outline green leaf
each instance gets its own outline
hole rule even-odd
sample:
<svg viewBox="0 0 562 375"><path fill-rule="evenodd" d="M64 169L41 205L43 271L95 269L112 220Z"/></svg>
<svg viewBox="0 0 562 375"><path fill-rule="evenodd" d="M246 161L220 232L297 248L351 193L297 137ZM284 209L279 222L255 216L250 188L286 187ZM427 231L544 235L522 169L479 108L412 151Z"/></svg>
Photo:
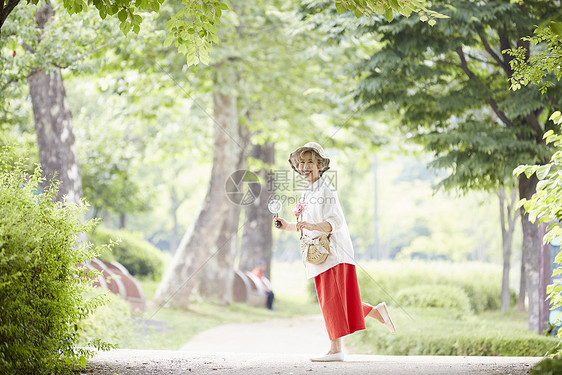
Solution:
<svg viewBox="0 0 562 375"><path fill-rule="evenodd" d="M207 50L205 48L201 48L199 51L199 61L205 65L209 65L209 58Z"/></svg>
<svg viewBox="0 0 562 375"><path fill-rule="evenodd" d="M436 23L436 22L434 19L430 19L428 22L428 23L430 26L434 26Z"/></svg>
<svg viewBox="0 0 562 375"><path fill-rule="evenodd" d="M126 9L122 9L118 14L118 19L122 22L124 22L127 18L127 13Z"/></svg>
<svg viewBox="0 0 562 375"><path fill-rule="evenodd" d="M543 138L544 139L545 139L551 135L555 134L553 133L555 132L551 129L544 133ZM551 118L552 120L552 115Z"/></svg>
<svg viewBox="0 0 562 375"><path fill-rule="evenodd" d="M186 61L188 66L190 66L197 65L198 61L198 59L194 52L186 55Z"/></svg>
<svg viewBox="0 0 562 375"><path fill-rule="evenodd" d="M548 181L544 180L542 180L537 183L536 190L539 191L543 189L544 189L544 188L548 183Z"/></svg>
<svg viewBox="0 0 562 375"><path fill-rule="evenodd" d="M126 35L127 35L130 30L131 30L132 26L133 25L129 22L123 22L120 24L120 28L125 36Z"/></svg>
<svg viewBox="0 0 562 375"><path fill-rule="evenodd" d="M400 9L399 13L408 18L411 15L412 11L411 9L407 7L404 7Z"/></svg>
<svg viewBox="0 0 562 375"><path fill-rule="evenodd" d="M170 34L168 34L163 44L165 46L163 47L168 47L173 43L174 39L174 35Z"/></svg>
<svg viewBox="0 0 562 375"><path fill-rule="evenodd" d="M345 8L341 2L342 1L336 1L336 5L335 3L337 13L340 14L342 14L345 10Z"/></svg>
<svg viewBox="0 0 562 375"><path fill-rule="evenodd" d="M527 165L521 165L517 167L516 167L513 172L513 175L518 176L524 172L526 168L530 167Z"/></svg>
<svg viewBox="0 0 562 375"><path fill-rule="evenodd" d="M551 164L548 164L541 166L537 169L536 174L538 179L540 180L544 180L548 174L552 166Z"/></svg>
<svg viewBox="0 0 562 375"><path fill-rule="evenodd" d="M394 18L394 14L391 8L388 8L385 13L385 18L389 23L392 22L393 18Z"/></svg>
<svg viewBox="0 0 562 375"><path fill-rule="evenodd" d="M399 11L400 7L397 0L390 0L390 5L393 10L398 11Z"/></svg>
<svg viewBox="0 0 562 375"><path fill-rule="evenodd" d="M557 269L553 271L552 276L556 276L557 275L562 274L562 268L557 268Z"/></svg>
<svg viewBox="0 0 562 375"><path fill-rule="evenodd" d="M216 25L214 25L210 23L209 24L205 24L207 25L206 30L207 30L212 34L217 34L217 30L215 26Z"/></svg>
<svg viewBox="0 0 562 375"><path fill-rule="evenodd" d="M539 166L535 165L533 166L531 166L525 169L525 171L524 171L527 178L531 178L531 176L535 173Z"/></svg>
<svg viewBox="0 0 562 375"><path fill-rule="evenodd" d="M176 20L173 18L172 18L166 22L165 27L166 30L169 30L176 25Z"/></svg>

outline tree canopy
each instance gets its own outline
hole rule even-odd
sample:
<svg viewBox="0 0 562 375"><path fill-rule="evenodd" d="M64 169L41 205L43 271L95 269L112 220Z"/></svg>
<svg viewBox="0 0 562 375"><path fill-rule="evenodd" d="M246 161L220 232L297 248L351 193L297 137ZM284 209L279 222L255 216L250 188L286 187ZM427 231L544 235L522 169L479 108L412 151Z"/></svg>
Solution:
<svg viewBox="0 0 562 375"><path fill-rule="evenodd" d="M395 112L401 121L400 128L407 137L421 144L436 156L431 165L451 171L449 176L443 180L440 187L467 189L494 188L510 179L511 171L519 164L541 162L548 158L549 152L541 141L543 132L552 127L547 118L561 103L562 84L555 84L547 94L542 95L532 88L523 88L515 92L509 90L508 80L514 75L510 63L514 58L505 50L518 46L529 53L529 46L521 37L531 34L534 26L544 20L546 15L556 11L557 7L549 1L531 1L524 4L501 1L487 2L435 1L435 9L451 17L442 20L430 31L409 18L387 24L378 17L361 29L380 37L383 46L357 67L357 74L364 77L356 92L357 98L369 105L370 110Z"/></svg>
<svg viewBox="0 0 562 375"><path fill-rule="evenodd" d="M209 64L209 53L213 44L219 43L218 30L220 26L223 11L228 10L230 6L220 0L207 0L203 1L181 0L181 5L174 13L170 14L165 26L168 36L164 45L174 44L180 53L186 55L188 65L195 65L200 62L204 64ZM65 0L61 3L70 15L81 13L93 6L98 12L100 18L104 19L108 16L118 19L120 30L126 35L131 31L138 34L143 20L142 14L148 12L160 12L164 0L121 0L113 2L106 0ZM436 24L434 18L440 18L445 16L426 8L427 0L336 0L335 4L340 14L347 10L353 12L357 18L363 15L384 14L387 20L391 22L396 12L408 17L412 12L419 13L421 22L427 21L432 25ZM21 0L3 0L0 10L0 35L5 21L12 11L20 4ZM29 3L38 4L40 0L30 0Z"/></svg>

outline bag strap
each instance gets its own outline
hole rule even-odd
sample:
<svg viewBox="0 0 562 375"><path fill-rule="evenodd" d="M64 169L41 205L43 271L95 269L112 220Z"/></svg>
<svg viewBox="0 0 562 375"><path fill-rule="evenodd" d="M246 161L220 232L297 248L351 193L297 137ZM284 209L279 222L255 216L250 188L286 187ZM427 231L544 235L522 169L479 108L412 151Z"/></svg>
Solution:
<svg viewBox="0 0 562 375"><path fill-rule="evenodd" d="M303 230L301 227L300 232L300 240L302 240L303 236ZM331 232L327 234L327 239L329 240L332 234ZM298 219L302 217L302 215L298 217L297 218L297 222L301 221Z"/></svg>

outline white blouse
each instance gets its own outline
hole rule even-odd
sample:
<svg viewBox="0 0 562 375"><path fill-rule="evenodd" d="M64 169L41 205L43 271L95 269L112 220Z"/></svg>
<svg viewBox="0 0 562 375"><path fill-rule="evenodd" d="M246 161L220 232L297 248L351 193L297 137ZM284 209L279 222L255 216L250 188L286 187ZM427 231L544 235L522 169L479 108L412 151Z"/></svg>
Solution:
<svg viewBox="0 0 562 375"><path fill-rule="evenodd" d="M330 253L325 262L319 265L315 265L307 262L303 259L308 278L312 278L329 269L341 263L355 264L354 257L354 251L351 239L347 225L335 188L331 185L322 177L321 177L309 187L305 188L302 194L301 201L305 206L301 220L313 223L320 223L326 221L332 226L330 241ZM325 232L303 229L303 233L313 238L327 233Z"/></svg>

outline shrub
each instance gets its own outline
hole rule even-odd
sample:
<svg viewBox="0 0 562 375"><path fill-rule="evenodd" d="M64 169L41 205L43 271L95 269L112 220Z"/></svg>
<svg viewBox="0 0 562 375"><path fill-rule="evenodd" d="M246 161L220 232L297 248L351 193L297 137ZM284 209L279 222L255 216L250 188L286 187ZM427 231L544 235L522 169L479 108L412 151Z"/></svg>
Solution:
<svg viewBox="0 0 562 375"><path fill-rule="evenodd" d="M83 268L77 267L79 263L88 261L95 253L93 249L78 240L78 235L92 228L95 222L81 222L81 216L85 210L84 205L63 204L54 200L57 190L57 183L53 183L41 193L36 189L44 182L39 167L29 177L20 167L9 162L4 151L0 149L0 302L0 374L42 373L66 373L83 364L93 351L74 347L79 336L78 323L103 302L103 298L87 298L84 293L92 289ZM90 344L100 349L108 348L107 344L99 341Z"/></svg>
<svg viewBox="0 0 562 375"><path fill-rule="evenodd" d="M420 285L404 289L398 292L395 296L397 302L404 306L424 307L434 308L432 307L445 308L453 308L462 311L469 311L471 307L469 299L466 293L461 288L447 285Z"/></svg>
<svg viewBox="0 0 562 375"><path fill-rule="evenodd" d="M356 352L381 355L421 355L478 356L543 356L554 353L558 344L556 338L537 335L536 333L528 331L526 314L511 311L507 314L498 312L475 315L468 313L459 313L458 309L426 308L406 307L409 316L399 309L391 306L391 313L398 333L390 335L384 326L372 319L367 320L367 329L354 334L346 341Z"/></svg>
<svg viewBox="0 0 562 375"><path fill-rule="evenodd" d="M140 234L124 230L116 230L105 228L101 226L87 236L95 245L101 245L116 241L112 248L112 252L107 252L101 256L101 259L107 261L116 261L120 263L134 276L148 277L154 279L160 279L164 270L164 256L160 250L148 242L144 240Z"/></svg>
<svg viewBox="0 0 562 375"><path fill-rule="evenodd" d="M422 285L446 285L461 288L468 296L472 310L477 313L488 310L496 310L500 307L501 284L501 267L493 264L474 262L453 263L447 262L403 261L399 262L388 262L362 263L358 270L358 277L362 295L367 300L374 302L378 300L386 300L392 303L392 299L401 290ZM512 290L511 295L512 304L515 304L516 295Z"/></svg>
<svg viewBox="0 0 562 375"><path fill-rule="evenodd" d="M534 366L530 371L530 375L556 375L562 373L562 358L558 357L556 358L547 358L541 361Z"/></svg>
<svg viewBox="0 0 562 375"><path fill-rule="evenodd" d="M91 342L95 342L101 340L109 341L119 347L128 347L134 344L136 338L131 315L131 307L129 303L119 296L101 288L95 288L90 294L91 297L96 297L102 295L109 301L99 308L89 316L81 321L79 324L80 337L78 343L79 346L84 346Z"/></svg>

